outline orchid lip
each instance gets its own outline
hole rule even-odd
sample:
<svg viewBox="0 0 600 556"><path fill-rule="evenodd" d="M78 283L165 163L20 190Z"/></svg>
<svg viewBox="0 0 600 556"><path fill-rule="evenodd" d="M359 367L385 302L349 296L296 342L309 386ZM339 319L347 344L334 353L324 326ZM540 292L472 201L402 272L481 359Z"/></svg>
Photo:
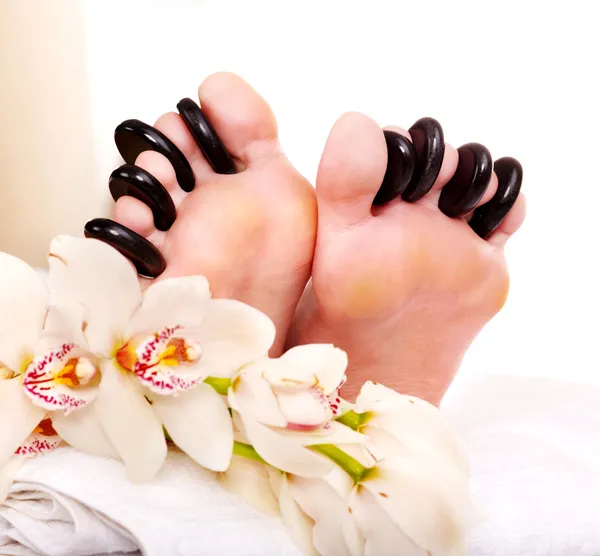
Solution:
<svg viewBox="0 0 600 556"><path fill-rule="evenodd" d="M200 344L190 339L184 338L176 334L184 327L178 326L166 327L160 331L150 335L135 338L122 345L117 351L115 356L116 360L122 368L134 374L144 386L148 387L152 392L162 395L174 395L192 388L205 378L194 365L199 362L202 356L202 348Z"/></svg>
<svg viewBox="0 0 600 556"><path fill-rule="evenodd" d="M63 410L67 413L84 406L94 398L97 387L100 381L100 375L94 362L89 358L84 356L82 351L74 343L66 343L59 348L34 358L24 371L23 378L23 386L28 397L37 405L48 410Z"/></svg>
<svg viewBox="0 0 600 556"><path fill-rule="evenodd" d="M46 418L40 422L36 428L22 445L16 450L15 455L27 457L31 457L54 450L61 443L61 439L57 434L53 427L50 419Z"/></svg>

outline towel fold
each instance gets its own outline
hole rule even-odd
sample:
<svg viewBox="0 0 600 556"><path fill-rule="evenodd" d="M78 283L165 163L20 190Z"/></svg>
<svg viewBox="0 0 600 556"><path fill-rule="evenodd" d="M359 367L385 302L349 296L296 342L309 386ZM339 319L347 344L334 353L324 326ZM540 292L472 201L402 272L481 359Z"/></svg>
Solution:
<svg viewBox="0 0 600 556"><path fill-rule="evenodd" d="M223 489L213 474L202 469L178 451L170 451L164 468L153 482L148 484L131 484L119 462L86 455L69 448L62 448L43 457L28 460L20 470L7 501L0 506L0 556L77 556L107 554L141 553L145 556L198 556L211 555L262 556L300 556L279 519L262 515L244 502Z"/></svg>
<svg viewBox="0 0 600 556"><path fill-rule="evenodd" d="M487 519L474 529L470 541L469 556L600 556L600 547L600 409L600 389L557 381L491 376L457 382L444 402L444 411L456 425L466 445L472 466L474 498ZM142 554L146 556L199 556L208 555L299 556L279 519L260 514L240 499L223 490L214 475L198 467L176 450L169 453L166 466L151 484L132 484L127 480L121 463L82 454L67 447L43 457L27 461L20 470L8 500L0 506L0 556L75 556L113 554Z"/></svg>

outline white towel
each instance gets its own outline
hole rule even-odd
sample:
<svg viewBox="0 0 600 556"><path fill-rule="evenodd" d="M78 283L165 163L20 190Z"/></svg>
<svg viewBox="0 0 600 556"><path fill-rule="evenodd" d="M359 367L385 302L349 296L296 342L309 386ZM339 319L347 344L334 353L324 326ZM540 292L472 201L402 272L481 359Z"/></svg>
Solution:
<svg viewBox="0 0 600 556"><path fill-rule="evenodd" d="M115 461L85 455L68 448L63 448L45 456L30 460L21 468L8 500L0 508L0 555L35 556L79 556L105 554L141 553L145 556L198 556L211 555L262 556L300 556L281 523L277 518L264 516L222 488L213 474L203 470L177 451L170 451L165 467L151 484L132 484L127 479L121 464Z"/></svg>
<svg viewBox="0 0 600 556"><path fill-rule="evenodd" d="M474 498L488 519L472 532L469 556L600 556L600 389L555 381L490 376L457 383L444 401L444 409L462 433L472 465ZM61 449L50 455L28 461L21 470L9 500L0 507L0 555L82 556L89 554L140 552L148 556L197 556L208 555L299 556L279 520L263 516L222 489L212 474L203 471L177 452L170 453L167 465L153 484L135 485L128 483L120 463L80 454L70 449Z"/></svg>
<svg viewBox="0 0 600 556"><path fill-rule="evenodd" d="M473 556L600 556L600 388L558 381L500 376L483 376L456 384L445 400L444 409L458 427L470 458L473 476L472 487L476 502L487 516L486 520L472 532L469 554Z"/></svg>

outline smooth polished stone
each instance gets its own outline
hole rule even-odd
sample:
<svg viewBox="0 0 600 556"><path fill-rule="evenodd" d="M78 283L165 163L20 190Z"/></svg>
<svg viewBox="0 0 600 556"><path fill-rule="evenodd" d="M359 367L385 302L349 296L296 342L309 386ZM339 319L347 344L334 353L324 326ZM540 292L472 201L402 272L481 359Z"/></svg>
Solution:
<svg viewBox="0 0 600 556"><path fill-rule="evenodd" d="M177 104L177 108L184 122L209 163L217 174L236 174L236 169L235 164L216 132L198 105L191 98L184 98Z"/></svg>
<svg viewBox="0 0 600 556"><path fill-rule="evenodd" d="M151 150L159 153L166 157L172 165L181 188L186 192L193 191L195 184L195 178L190 164L178 147L160 131L139 120L131 119L121 123L115 130L115 142L122 157L129 164L134 164L139 154L144 151Z"/></svg>
<svg viewBox="0 0 600 556"><path fill-rule="evenodd" d="M523 175L523 170L521 164L515 159L511 157L505 157L495 161L494 166L494 171L498 178L498 188L493 198L488 202L476 209L469 224L476 234L485 239L490 236L498 227L512 208L518 197L521 187Z"/></svg>
<svg viewBox="0 0 600 556"><path fill-rule="evenodd" d="M374 200L373 205L382 205L392 200L402 193L408 185L412 177L415 164L415 153L411 141L400 133L390 130L383 130L388 152L388 159L386 171L383 181Z"/></svg>
<svg viewBox="0 0 600 556"><path fill-rule="evenodd" d="M458 151L459 159L456 171L452 178L443 188L440 197L438 206L443 213L452 218L462 216L473 210L482 198L490 182L493 164L491 154L485 146L477 143L470 143L460 147Z"/></svg>
<svg viewBox="0 0 600 556"><path fill-rule="evenodd" d="M172 226L176 217L176 210L171 196L160 182L149 172L135 165L126 164L114 170L109 179L109 188L112 196L115 201L124 196L131 196L141 201L151 209L153 214L155 227L159 230L166 231Z"/></svg>
<svg viewBox="0 0 600 556"><path fill-rule="evenodd" d="M155 278L164 272L166 265L165 261L160 252L153 244L138 234L112 220L101 218L97 218L88 222L85 226L84 233L85 237L97 239L102 241L113 247L133 263L138 273L142 276L150 278Z"/></svg>
<svg viewBox="0 0 600 556"><path fill-rule="evenodd" d="M442 165L445 149L444 137L442 127L435 119L427 117L418 120L409 130L416 156L415 167L411 181L401 196L406 202L416 202L425 196L431 189L439 174Z"/></svg>

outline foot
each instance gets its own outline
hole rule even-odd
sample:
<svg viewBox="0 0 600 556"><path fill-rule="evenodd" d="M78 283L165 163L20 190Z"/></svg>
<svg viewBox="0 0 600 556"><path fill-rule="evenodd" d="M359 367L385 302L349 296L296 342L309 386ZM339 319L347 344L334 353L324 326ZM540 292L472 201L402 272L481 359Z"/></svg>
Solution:
<svg viewBox="0 0 600 556"><path fill-rule="evenodd" d="M309 278L315 243L317 210L314 189L291 165L280 149L275 119L267 103L238 76L223 73L210 76L198 89L202 109L235 161L239 173L231 175L215 174L180 116L174 112L163 115L154 126L176 144L191 164L195 176L196 188L188 194L180 188L173 167L162 155L147 150L138 156L136 164L149 172L162 183L173 198L178 215L171 228L166 232L156 230L151 209L133 197L120 197L115 207L115 220L150 240L163 253L167 266L160 279L200 273L209 279L213 296L237 299L258 308L271 317L277 327L277 338L271 355L280 354L295 309Z"/></svg>
<svg viewBox="0 0 600 556"><path fill-rule="evenodd" d="M502 247L523 221L525 212L524 198L520 196L500 226L485 240L480 238L467 223L472 213L460 218L449 218L437 208L441 191L456 171L459 158L457 150L447 144L440 173L429 193L419 201L409 203L398 197L381 206L372 206L386 172L387 148L382 130L374 121L361 114L350 113L341 117L332 130L320 164L316 187L319 219L317 243L311 283L300 303L288 342L290 346L312 342L332 342L348 352L350 364L344 395L351 399L366 380L379 381L404 393L414 395L438 405L454 376L466 350L479 331L504 304L510 285ZM478 206L491 200L498 186L498 179L493 173L487 189ZM409 139L409 133L398 128L392 128Z"/></svg>

